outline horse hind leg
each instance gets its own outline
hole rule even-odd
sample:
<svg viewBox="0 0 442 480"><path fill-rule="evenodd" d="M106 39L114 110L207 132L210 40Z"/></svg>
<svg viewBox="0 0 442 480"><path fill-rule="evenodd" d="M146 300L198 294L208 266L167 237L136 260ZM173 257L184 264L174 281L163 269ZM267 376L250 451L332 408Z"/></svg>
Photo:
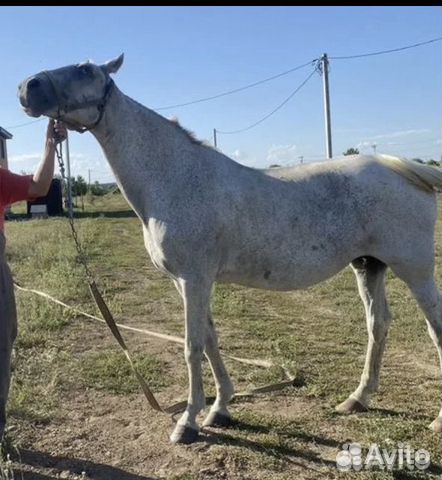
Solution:
<svg viewBox="0 0 442 480"><path fill-rule="evenodd" d="M417 274L416 270L410 269L405 272L396 272L400 278L405 281L411 290L419 305L425 314L428 331L437 349L440 361L442 371L442 298L435 283L433 273L433 267L427 270L426 275ZM437 433L442 433L442 407L437 418L431 423L430 428Z"/></svg>
<svg viewBox="0 0 442 480"><path fill-rule="evenodd" d="M351 266L356 276L360 295L364 304L366 316L368 335L368 344L364 368L358 388L342 403L335 408L339 413L355 413L367 410L371 395L376 392L378 388L381 363L391 318L385 294L385 280L386 264L372 257L361 257L352 262Z"/></svg>

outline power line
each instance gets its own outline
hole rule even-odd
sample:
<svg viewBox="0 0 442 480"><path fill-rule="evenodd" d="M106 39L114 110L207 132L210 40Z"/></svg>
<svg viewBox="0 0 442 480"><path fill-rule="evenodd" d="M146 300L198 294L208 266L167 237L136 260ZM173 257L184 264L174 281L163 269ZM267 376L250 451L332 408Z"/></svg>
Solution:
<svg viewBox="0 0 442 480"><path fill-rule="evenodd" d="M318 58L310 61L274 75L247 85L210 96L191 101L173 105L155 108L155 110L163 110L187 106L212 100L243 91L245 90L276 79L280 77L284 76L313 64L317 64ZM342 60L368 57L397 52L441 41L442 37L438 37L430 40L401 47L392 49L366 53L362 54L343 56L330 56L329 59L338 60ZM279 105L275 109L260 120L245 128L232 131L222 131L216 130L217 133L226 134L233 134L246 131L258 125L274 114L288 102L305 84L314 75L315 69L297 89L293 92ZM14 129L23 127L43 121L44 117L38 119L15 125L4 127L7 129Z"/></svg>
<svg viewBox="0 0 442 480"><path fill-rule="evenodd" d="M234 134L243 132L249 130L263 122L279 110L294 97L295 94L299 92L299 91L310 79L317 72L317 68L314 68L310 74L307 77L289 96L281 103L269 113L262 118L256 122L244 128L232 131L221 131L217 129L216 132L222 134Z"/></svg>
<svg viewBox="0 0 442 480"><path fill-rule="evenodd" d="M236 93L243 91L286 75L303 68L318 61L318 57L308 62L259 81L234 89L214 95L187 102L166 106L154 108L154 110L163 110L182 107L204 102L212 100ZM440 41L442 37L438 37L430 40L398 48L361 54L344 56L330 56L329 59L334 59L338 60L360 58L397 52L425 45Z"/></svg>
<svg viewBox="0 0 442 480"><path fill-rule="evenodd" d="M339 60L359 58L379 55L397 52L417 47L433 43L441 40L442 37L438 37L430 40L410 45L393 49L386 50L367 53L355 55L343 56L329 56L329 59Z"/></svg>
<svg viewBox="0 0 442 480"><path fill-rule="evenodd" d="M299 70L315 63L318 59L314 59L310 61L303 64L282 72L272 76L244 86L218 94L183 103L167 106L154 108L154 110L163 110L181 107L208 101L239 92L259 85L289 74L295 71Z"/></svg>
<svg viewBox="0 0 442 480"><path fill-rule="evenodd" d="M45 118L40 118L35 120L29 121L21 124L10 126L3 127L7 129L7 130L19 128L26 126L43 121L44 119Z"/></svg>
<svg viewBox="0 0 442 480"><path fill-rule="evenodd" d="M313 64L318 61L318 57L307 62L272 76L238 88L230 90L214 95L187 102L166 106L153 108L155 110L163 110L187 106L212 100L226 96L246 90L289 74ZM360 58L385 54L397 52L437 42L442 40L442 37L439 37L426 41L392 49L361 54L344 56L328 56L329 59L339 60ZM23 127L45 120L41 118L20 124L4 127L8 129L14 129Z"/></svg>

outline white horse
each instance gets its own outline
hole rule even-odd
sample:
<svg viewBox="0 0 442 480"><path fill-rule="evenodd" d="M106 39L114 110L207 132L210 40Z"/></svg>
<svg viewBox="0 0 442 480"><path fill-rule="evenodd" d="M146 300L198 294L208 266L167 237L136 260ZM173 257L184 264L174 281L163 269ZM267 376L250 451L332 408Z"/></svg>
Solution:
<svg viewBox="0 0 442 480"><path fill-rule="evenodd" d="M203 425L227 425L231 418L226 406L235 392L218 350L217 338L211 317L210 300L214 282L233 282L251 287L275 290L288 290L304 288L329 278L351 263L366 311L368 331L368 346L366 360L359 386L337 409L341 412L356 412L367 409L371 395L377 390L380 367L390 320L384 284L387 266L410 287L426 317L430 334L442 359L442 301L434 280L434 232L437 213L435 189L442 188L442 172L435 168L387 156L361 156L291 168L259 170L240 165L216 150L198 141L184 129L126 96L115 85L109 74L116 73L124 60L121 56L100 66L90 63L69 66L32 75L19 86L19 100L29 115L61 118L70 128L91 131L101 145L124 195L142 222L145 244L154 265L171 277L183 299L185 314L185 355L189 376L188 406L170 437L172 442L192 443L198 435L197 414L206 406L200 366L204 352L210 363L216 383L217 397ZM431 427L439 433L442 429L442 409Z"/></svg>

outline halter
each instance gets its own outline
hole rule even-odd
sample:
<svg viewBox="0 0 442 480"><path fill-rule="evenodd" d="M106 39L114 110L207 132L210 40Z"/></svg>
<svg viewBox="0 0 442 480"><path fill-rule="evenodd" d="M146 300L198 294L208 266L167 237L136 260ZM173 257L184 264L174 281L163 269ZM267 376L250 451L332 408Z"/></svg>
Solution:
<svg viewBox="0 0 442 480"><path fill-rule="evenodd" d="M82 101L72 102L64 101L59 89L52 75L49 71L43 71L42 73L47 77L56 96L58 106L56 119L61 120L79 133L83 133L96 127L101 121L104 114L105 108L113 90L114 85L114 81L109 77L104 90L103 96L99 98ZM92 125L88 126L84 126L76 122L67 121L62 118L62 115L77 110L89 107L92 106L96 106L98 111L98 117Z"/></svg>

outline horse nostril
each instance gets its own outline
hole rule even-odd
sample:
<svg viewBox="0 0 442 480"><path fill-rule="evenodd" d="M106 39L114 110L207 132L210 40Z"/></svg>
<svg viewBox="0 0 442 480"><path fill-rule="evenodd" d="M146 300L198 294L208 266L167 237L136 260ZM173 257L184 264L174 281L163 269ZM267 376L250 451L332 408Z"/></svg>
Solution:
<svg viewBox="0 0 442 480"><path fill-rule="evenodd" d="M29 80L27 85L29 89L30 88L34 89L40 86L40 82L37 78L33 78Z"/></svg>

